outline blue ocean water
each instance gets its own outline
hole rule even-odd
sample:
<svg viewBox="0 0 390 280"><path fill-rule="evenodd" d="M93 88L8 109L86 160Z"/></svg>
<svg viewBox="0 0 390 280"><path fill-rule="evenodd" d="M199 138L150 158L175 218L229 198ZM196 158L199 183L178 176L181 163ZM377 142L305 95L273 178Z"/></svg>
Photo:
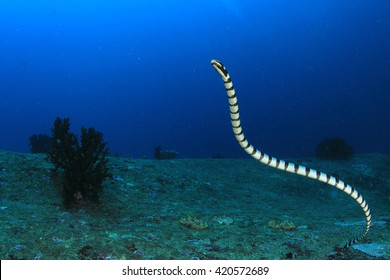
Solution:
<svg viewBox="0 0 390 280"><path fill-rule="evenodd" d="M81 127L93 127L102 132L112 153L137 157L152 157L154 146L177 150L180 157L246 157L236 142L231 131L226 94L220 77L210 66L210 59L220 59L230 71L239 99L242 124L248 140L258 148L276 157L312 156L318 143L325 137L342 137L359 153L374 152L390 154L390 2L386 0L321 0L317 1L257 0L138 1L110 0L93 1L57 0L1 0L0 8L0 149L21 152L29 152L28 136L43 133L49 134L56 116L70 118L73 131L78 133Z"/></svg>

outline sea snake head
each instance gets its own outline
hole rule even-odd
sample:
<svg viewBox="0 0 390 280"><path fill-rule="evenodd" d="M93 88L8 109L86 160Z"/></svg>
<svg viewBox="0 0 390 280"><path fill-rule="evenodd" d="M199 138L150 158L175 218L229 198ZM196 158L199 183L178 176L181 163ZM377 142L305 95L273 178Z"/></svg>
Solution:
<svg viewBox="0 0 390 280"><path fill-rule="evenodd" d="M220 74L224 81L228 80L230 78L228 72L224 66L220 61L216 60L212 60L211 63L211 64L216 71Z"/></svg>

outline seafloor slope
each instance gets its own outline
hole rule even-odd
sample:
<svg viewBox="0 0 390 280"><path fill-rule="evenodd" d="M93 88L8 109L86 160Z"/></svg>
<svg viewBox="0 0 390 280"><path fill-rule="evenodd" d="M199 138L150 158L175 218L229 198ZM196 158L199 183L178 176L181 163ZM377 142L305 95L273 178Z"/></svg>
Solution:
<svg viewBox="0 0 390 280"><path fill-rule="evenodd" d="M70 210L63 209L61 198L61 192L50 177L51 165L45 161L43 155L22 154L0 151L0 259L390 259L390 156L375 154L356 155L352 160L342 162L320 161L309 158L294 161L329 173L345 181L361 192L370 205L373 217L372 229L362 244L345 252L335 252L335 246L341 246L349 239L361 233L364 228L364 215L359 205L345 193L317 181L269 168L251 159L240 160L228 159L181 159L169 161L141 160L126 158L110 158L110 165L114 178L106 182L100 205L91 205L84 203Z"/></svg>

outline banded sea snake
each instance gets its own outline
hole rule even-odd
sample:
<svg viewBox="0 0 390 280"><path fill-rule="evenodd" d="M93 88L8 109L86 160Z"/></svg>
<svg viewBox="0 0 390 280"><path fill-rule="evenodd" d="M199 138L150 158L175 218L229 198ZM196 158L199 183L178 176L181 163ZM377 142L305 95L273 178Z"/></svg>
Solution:
<svg viewBox="0 0 390 280"><path fill-rule="evenodd" d="M346 249L359 241L365 237L370 229L371 221L371 215L369 207L366 201L359 192L349 185L342 181L334 177L319 171L303 166L292 163L272 157L260 151L250 144L244 135L241 125L237 96L231 79L229 73L221 62L217 60L212 60L211 64L213 67L219 74L222 78L227 93L230 110L230 114L232 127L235 137L239 144L247 153L258 161L274 168L304 176L323 182L339 189L351 196L361 207L364 212L366 220L366 225L365 230L361 235L354 238L347 242L343 248Z"/></svg>

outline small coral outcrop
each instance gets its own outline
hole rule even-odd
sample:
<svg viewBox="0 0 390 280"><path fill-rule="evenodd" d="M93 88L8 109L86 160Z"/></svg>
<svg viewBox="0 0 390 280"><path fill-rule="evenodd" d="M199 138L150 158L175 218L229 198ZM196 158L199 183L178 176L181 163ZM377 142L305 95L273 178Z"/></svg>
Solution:
<svg viewBox="0 0 390 280"><path fill-rule="evenodd" d="M351 158L354 153L353 149L352 148L344 139L338 138L325 138L317 145L316 150L316 156L321 159L334 160L347 160Z"/></svg>
<svg viewBox="0 0 390 280"><path fill-rule="evenodd" d="M286 221L272 220L268 222L267 226L272 229L274 229L286 231L291 231L296 229L296 225L292 222L290 221Z"/></svg>
<svg viewBox="0 0 390 280"><path fill-rule="evenodd" d="M87 199L93 202L97 202L102 191L103 187L103 181L111 175L107 165L109 152L103 139L103 134L93 128L81 128L81 133L80 142L75 134L69 132L70 126L70 122L68 118L63 119L57 118L52 129L51 146L47 154L47 159L54 164L56 171L60 170L63 175L62 185L63 187L63 202L67 207L73 202L79 202Z"/></svg>
<svg viewBox="0 0 390 280"><path fill-rule="evenodd" d="M155 147L154 152L154 158L158 160L165 160L172 159L176 159L178 152L174 150L162 150L161 146L157 146L159 147Z"/></svg>
<svg viewBox="0 0 390 280"><path fill-rule="evenodd" d="M188 228L195 230L203 230L208 228L208 223L201 220L188 215L189 216L183 217L181 218L179 222L182 225Z"/></svg>

